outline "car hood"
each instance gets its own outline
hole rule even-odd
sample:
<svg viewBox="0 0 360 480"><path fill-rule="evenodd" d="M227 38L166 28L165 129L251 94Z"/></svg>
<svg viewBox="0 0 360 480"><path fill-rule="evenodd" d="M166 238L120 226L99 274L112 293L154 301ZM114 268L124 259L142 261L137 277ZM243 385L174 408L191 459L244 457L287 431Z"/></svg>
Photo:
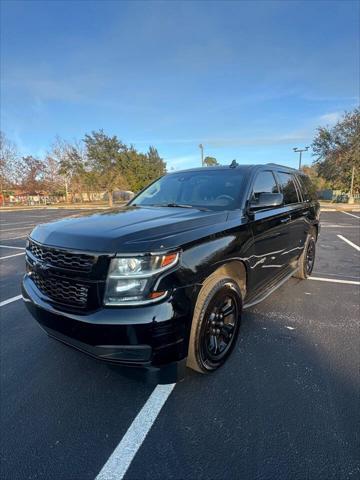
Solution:
<svg viewBox="0 0 360 480"><path fill-rule="evenodd" d="M170 249L174 249L185 244L224 229L227 217L227 212L201 211L197 209L189 209L169 207L131 207L78 216L68 217L61 220L39 225L31 232L30 237L34 240L47 245L79 250L108 253L121 252L125 253L165 251Z"/></svg>

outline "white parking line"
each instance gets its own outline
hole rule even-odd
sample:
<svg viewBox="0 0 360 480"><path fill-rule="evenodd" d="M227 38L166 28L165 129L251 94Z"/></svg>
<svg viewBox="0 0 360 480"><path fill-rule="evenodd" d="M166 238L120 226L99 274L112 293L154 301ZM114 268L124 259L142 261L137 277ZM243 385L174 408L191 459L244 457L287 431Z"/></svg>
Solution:
<svg viewBox="0 0 360 480"><path fill-rule="evenodd" d="M360 280L360 277L358 276L347 275L341 274L337 274L325 272L317 271L314 270L312 273L313 274L323 275L324 274L331 277L338 277L348 279L353 279Z"/></svg>
<svg viewBox="0 0 360 480"><path fill-rule="evenodd" d="M12 223L6 222L0 222L0 227L5 227L15 225L24 224L26 225L31 224L31 221L24 221L20 222L10 222ZM39 217L36 218L39 220Z"/></svg>
<svg viewBox="0 0 360 480"><path fill-rule="evenodd" d="M4 245L0 245L0 248L13 249L21 250L25 250L25 248L24 247L10 246Z"/></svg>
<svg viewBox="0 0 360 480"><path fill-rule="evenodd" d="M22 295L19 295L8 299L1 302L0 303L0 307L4 306L8 304L16 301L21 299L22 297Z"/></svg>
<svg viewBox="0 0 360 480"><path fill-rule="evenodd" d="M14 257L19 256L25 255L25 252L21 252L23 253L20 253L9 255L8 256L0 257L0 260L2 260Z"/></svg>
<svg viewBox="0 0 360 480"><path fill-rule="evenodd" d="M347 284L356 285L360 285L360 281L343 280L337 279L326 278L314 277L309 277L309 280L321 281L326 282L334 283Z"/></svg>
<svg viewBox="0 0 360 480"><path fill-rule="evenodd" d="M21 236L13 237L5 238L1 238L0 236L0 241L5 241L19 239L23 238L27 238L28 235L23 235Z"/></svg>
<svg viewBox="0 0 360 480"><path fill-rule="evenodd" d="M360 216L355 215L351 213L344 211L341 212L348 215L349 215L358 219L360 219Z"/></svg>
<svg viewBox="0 0 360 480"><path fill-rule="evenodd" d="M95 480L122 480L132 461L142 444L166 401L176 384L169 384L167 385L157 385L152 393L132 423L122 439L98 475Z"/></svg>
<svg viewBox="0 0 360 480"><path fill-rule="evenodd" d="M0 231L3 232L11 232L17 230L23 230L31 228L35 226L37 224L31 224L29 225L24 227L20 227L8 229L1 229L0 227Z"/></svg>
<svg viewBox="0 0 360 480"><path fill-rule="evenodd" d="M344 228L357 229L360 228L356 225L352 225L336 224L330 224L322 223L321 226L321 228L339 228L343 229Z"/></svg>
<svg viewBox="0 0 360 480"><path fill-rule="evenodd" d="M360 247L343 236L339 234L336 236L354 248L358 251L360 251Z"/></svg>
<svg viewBox="0 0 360 480"><path fill-rule="evenodd" d="M31 219L35 219L40 220L46 219L63 218L63 216L59 216L49 215L48 216L42 215L27 215L25 219L21 221L17 222L8 222L7 220L3 220L2 223L3 224L12 224L10 225L19 224L24 224L31 223Z"/></svg>

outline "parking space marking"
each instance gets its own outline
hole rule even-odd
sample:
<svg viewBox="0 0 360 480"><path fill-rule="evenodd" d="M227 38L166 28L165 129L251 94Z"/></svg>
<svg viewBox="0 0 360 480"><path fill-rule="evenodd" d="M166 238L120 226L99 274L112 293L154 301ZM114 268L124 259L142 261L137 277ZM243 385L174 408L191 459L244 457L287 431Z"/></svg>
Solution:
<svg viewBox="0 0 360 480"><path fill-rule="evenodd" d="M321 224L321 228L345 228L358 229L359 227L355 225L337 224L326 224L326 222L325 222Z"/></svg>
<svg viewBox="0 0 360 480"><path fill-rule="evenodd" d="M339 277L345 279L353 279L360 280L360 277L358 276L347 275L330 273L328 272L324 272L313 270L312 274L321 275L326 275L332 277Z"/></svg>
<svg viewBox="0 0 360 480"><path fill-rule="evenodd" d="M19 295L8 299L1 302L0 303L0 307L2 307L6 305L21 299L22 297L22 295Z"/></svg>
<svg viewBox="0 0 360 480"><path fill-rule="evenodd" d="M342 211L342 213L349 215L358 219L360 219L360 216L358 216L348 212Z"/></svg>
<svg viewBox="0 0 360 480"><path fill-rule="evenodd" d="M21 252L21 253L14 254L2 257L0 257L0 260L3 260L8 259L13 257L25 255L25 252Z"/></svg>
<svg viewBox="0 0 360 480"><path fill-rule="evenodd" d="M0 227L7 226L9 226L23 224L23 225L34 224L29 221L24 221L20 222L10 222L12 223L6 222L0 222ZM39 217L38 218L39 220Z"/></svg>
<svg viewBox="0 0 360 480"><path fill-rule="evenodd" d="M10 246L4 245L0 245L0 248L10 249L25 250L25 247Z"/></svg>
<svg viewBox="0 0 360 480"><path fill-rule="evenodd" d="M354 248L358 251L360 251L360 247L343 236L339 234L336 236Z"/></svg>
<svg viewBox="0 0 360 480"><path fill-rule="evenodd" d="M146 437L155 421L163 406L173 390L176 383L164 385L157 385L148 399L132 423L122 439L98 475L95 480L122 480L132 461Z"/></svg>
<svg viewBox="0 0 360 480"><path fill-rule="evenodd" d="M325 282L336 283L346 284L355 285L360 285L360 281L345 280L329 278L315 277L309 277L309 280L321 281Z"/></svg>
<svg viewBox="0 0 360 480"><path fill-rule="evenodd" d="M4 238L0 238L0 241L5 241L19 239L23 238L27 238L28 235L24 235L15 237Z"/></svg>
<svg viewBox="0 0 360 480"><path fill-rule="evenodd" d="M34 221L29 219L32 219L40 220L47 219L51 219L64 218L68 215L59 216L55 216L53 215L49 216L41 215L34 216L36 215L27 215L26 217L27 219L22 221L16 222L14 222L2 221L2 224L14 225L17 224L27 224L32 222Z"/></svg>
<svg viewBox="0 0 360 480"><path fill-rule="evenodd" d="M12 232L16 230L23 230L31 228L35 226L37 224L31 224L29 225L24 227L20 227L8 229L0 229L1 232Z"/></svg>

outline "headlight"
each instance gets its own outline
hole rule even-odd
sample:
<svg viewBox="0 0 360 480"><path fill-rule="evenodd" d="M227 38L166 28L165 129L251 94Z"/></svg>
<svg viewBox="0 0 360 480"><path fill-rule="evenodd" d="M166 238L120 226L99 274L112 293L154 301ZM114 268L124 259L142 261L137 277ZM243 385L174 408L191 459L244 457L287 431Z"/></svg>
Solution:
<svg viewBox="0 0 360 480"><path fill-rule="evenodd" d="M150 289L153 276L173 266L177 263L179 256L178 252L164 255L148 255L133 257L117 257L111 260L107 281L106 290L104 300L104 305L116 305L145 303L150 302L165 296L167 292L151 292Z"/></svg>

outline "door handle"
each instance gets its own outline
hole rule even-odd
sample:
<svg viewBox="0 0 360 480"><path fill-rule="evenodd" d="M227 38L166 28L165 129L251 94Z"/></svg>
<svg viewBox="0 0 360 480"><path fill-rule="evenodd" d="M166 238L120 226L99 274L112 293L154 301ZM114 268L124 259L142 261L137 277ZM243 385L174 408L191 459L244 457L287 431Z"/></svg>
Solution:
<svg viewBox="0 0 360 480"><path fill-rule="evenodd" d="M291 218L290 216L282 219L280 219L280 223L286 223L290 222Z"/></svg>

